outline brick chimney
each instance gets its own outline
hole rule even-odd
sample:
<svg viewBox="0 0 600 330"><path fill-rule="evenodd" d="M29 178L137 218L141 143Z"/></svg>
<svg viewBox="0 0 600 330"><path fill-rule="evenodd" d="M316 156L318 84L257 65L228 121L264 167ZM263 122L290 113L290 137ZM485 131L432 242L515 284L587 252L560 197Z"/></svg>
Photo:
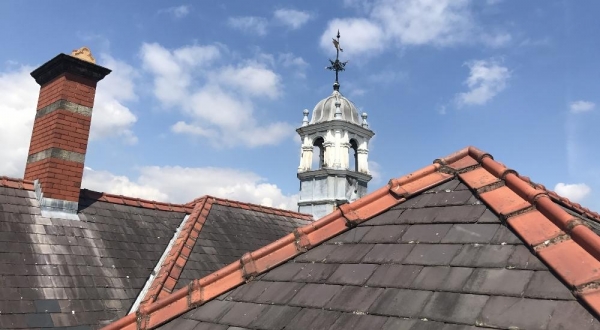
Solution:
<svg viewBox="0 0 600 330"><path fill-rule="evenodd" d="M37 107L24 178L36 181L36 192L42 210L61 213L76 213L78 204L90 127L97 82L103 79L111 70L97 65L88 48L82 47L70 55L60 54L32 72L32 76L41 87Z"/></svg>

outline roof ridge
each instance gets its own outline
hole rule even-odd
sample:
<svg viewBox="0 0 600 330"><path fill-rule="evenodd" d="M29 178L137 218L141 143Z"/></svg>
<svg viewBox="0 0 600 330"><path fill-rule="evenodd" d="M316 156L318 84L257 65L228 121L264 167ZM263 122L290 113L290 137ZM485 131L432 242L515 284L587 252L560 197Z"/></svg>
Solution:
<svg viewBox="0 0 600 330"><path fill-rule="evenodd" d="M25 190L34 191L34 182L30 180L27 180L18 178L14 178L5 176L0 176L0 187L6 187Z"/></svg>
<svg viewBox="0 0 600 330"><path fill-rule="evenodd" d="M463 158L454 154L436 161L457 173L460 179L486 204L503 220L504 224L516 233L531 249L532 253L545 262L573 292L575 296L589 306L598 316L600 313L600 237L589 228L585 222L567 212L554 202L559 202L593 219L597 219L597 213L592 212L547 189L542 185L533 183L528 177L522 176L515 171L496 161L489 155L472 146L459 151ZM471 167L474 161L476 168Z"/></svg>
<svg viewBox="0 0 600 330"><path fill-rule="evenodd" d="M142 300L140 305L140 309L154 302L160 298L167 296L171 293L179 279L185 265L199 236L205 221L210 211L213 201L208 198L200 198L197 202L190 216L187 220L170 250L167 257L163 262L158 272L145 296Z"/></svg>
<svg viewBox="0 0 600 330"><path fill-rule="evenodd" d="M593 310L600 315L600 237L590 230L582 221L571 215L553 201L557 200L576 206L540 185L535 185L515 171L494 160L490 154L470 146L445 157L434 160L433 164L398 179L391 179L387 185L349 204L342 205L332 213L258 250L244 254L241 259L203 278L195 280L187 286L156 302L141 308L136 315L129 315L109 325L103 329L148 329L164 323L202 304L317 245L373 217L419 193L456 177L466 184L476 195L501 218L505 225L513 231L531 248L532 252L542 260ZM564 259L564 254L572 257Z"/></svg>
<svg viewBox="0 0 600 330"><path fill-rule="evenodd" d="M199 199L208 198L213 199L215 203L221 205L245 209L254 211L258 211L264 213L296 218L306 220L314 220L312 216L308 214L273 207L265 206L253 203L237 201L210 195L205 195L190 202L183 205L187 205L185 206L194 205Z"/></svg>
<svg viewBox="0 0 600 330"><path fill-rule="evenodd" d="M181 204L161 202L126 196L96 191L84 188L80 190L80 196L86 198L93 199L114 204L133 206L150 209L154 209L164 211L180 212L190 214L193 210L193 208L187 204Z"/></svg>
<svg viewBox="0 0 600 330"><path fill-rule="evenodd" d="M252 252L245 253L240 259L217 271L203 278L194 280L187 286L158 301L142 307L135 314L131 314L105 327L104 329L148 329L161 324L185 312L206 302L272 268L345 231L383 212L393 206L404 201L408 198L451 179L455 176L441 172L442 164L433 164L400 178L390 180L387 185L349 204L342 205L332 213L320 219L296 230L280 239Z"/></svg>

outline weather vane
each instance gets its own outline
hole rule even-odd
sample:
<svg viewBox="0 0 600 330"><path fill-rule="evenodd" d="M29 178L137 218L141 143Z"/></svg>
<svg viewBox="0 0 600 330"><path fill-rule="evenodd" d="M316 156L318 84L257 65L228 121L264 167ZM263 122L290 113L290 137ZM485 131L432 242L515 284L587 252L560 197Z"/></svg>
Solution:
<svg viewBox="0 0 600 330"><path fill-rule="evenodd" d="M349 61L343 62L342 63L339 59L339 53L344 51L341 47L339 42L340 36L339 30L338 29L337 38L337 39L333 38L333 44L336 49L336 57L335 61L329 59L331 65L325 68L329 70L335 71L335 77L334 90L339 90L339 86L338 77L340 71L344 71L345 67L348 62Z"/></svg>

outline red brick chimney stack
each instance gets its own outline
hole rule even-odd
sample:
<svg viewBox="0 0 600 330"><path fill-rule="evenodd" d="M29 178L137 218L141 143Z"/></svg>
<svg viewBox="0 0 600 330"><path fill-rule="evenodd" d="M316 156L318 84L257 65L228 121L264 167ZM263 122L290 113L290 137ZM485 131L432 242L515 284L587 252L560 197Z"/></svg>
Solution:
<svg viewBox="0 0 600 330"><path fill-rule="evenodd" d="M76 213L78 204L90 127L97 82L112 71L96 64L88 48L83 47L70 55L60 54L31 73L32 76L41 87L24 178L28 180L37 180L36 190L42 208L60 212Z"/></svg>

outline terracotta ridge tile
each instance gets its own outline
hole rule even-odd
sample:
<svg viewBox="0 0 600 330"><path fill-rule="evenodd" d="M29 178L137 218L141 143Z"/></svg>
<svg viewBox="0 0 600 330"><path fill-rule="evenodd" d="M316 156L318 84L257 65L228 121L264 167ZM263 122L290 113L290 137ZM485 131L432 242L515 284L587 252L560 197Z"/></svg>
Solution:
<svg viewBox="0 0 600 330"><path fill-rule="evenodd" d="M154 302L162 296L164 291L170 294L179 279L182 270L192 249L185 246L189 244L193 246L197 237L193 237L192 233L194 230L199 233L213 203L210 199L200 199L180 232L158 272L140 305L140 309L149 304ZM177 264L179 259L183 264ZM197 224L200 224L199 229ZM194 242L189 242L191 240Z"/></svg>
<svg viewBox="0 0 600 330"><path fill-rule="evenodd" d="M530 178L522 175L489 157L482 156L479 162L484 170L478 170L477 174L460 174L459 178L480 198L506 221L506 225L526 243L539 258L561 278L566 285L577 290L600 283L600 237L590 229L584 221L564 210L559 203L579 214L591 214L588 210L547 189L542 185L532 182ZM600 290L595 290L591 293L587 292L576 296L587 304L600 316ZM491 174L505 184L492 183L487 186L498 185L493 189L483 189L480 185L495 181L489 175ZM457 155L453 154L448 159L453 162L459 162ZM464 151L458 156L468 157ZM449 160L442 158L441 163Z"/></svg>
<svg viewBox="0 0 600 330"><path fill-rule="evenodd" d="M349 229L348 222L351 221L355 225L373 217L421 192L454 178L454 175L439 172L440 164L434 164L403 177L390 180L387 185L349 204L344 204L341 208L318 220L296 230L280 239L265 246L255 251L246 253L240 259L221 269L203 278L195 280L185 287L153 303L142 306L135 315L131 314L105 327L104 329L148 329L157 326L234 288L258 275L267 271L319 244ZM217 204L221 201L211 197Z"/></svg>
<svg viewBox="0 0 600 330"><path fill-rule="evenodd" d="M5 176L1 176L0 179L0 187L6 187L10 188L26 190L33 191L34 189L34 185L33 181L15 178L13 178Z"/></svg>

